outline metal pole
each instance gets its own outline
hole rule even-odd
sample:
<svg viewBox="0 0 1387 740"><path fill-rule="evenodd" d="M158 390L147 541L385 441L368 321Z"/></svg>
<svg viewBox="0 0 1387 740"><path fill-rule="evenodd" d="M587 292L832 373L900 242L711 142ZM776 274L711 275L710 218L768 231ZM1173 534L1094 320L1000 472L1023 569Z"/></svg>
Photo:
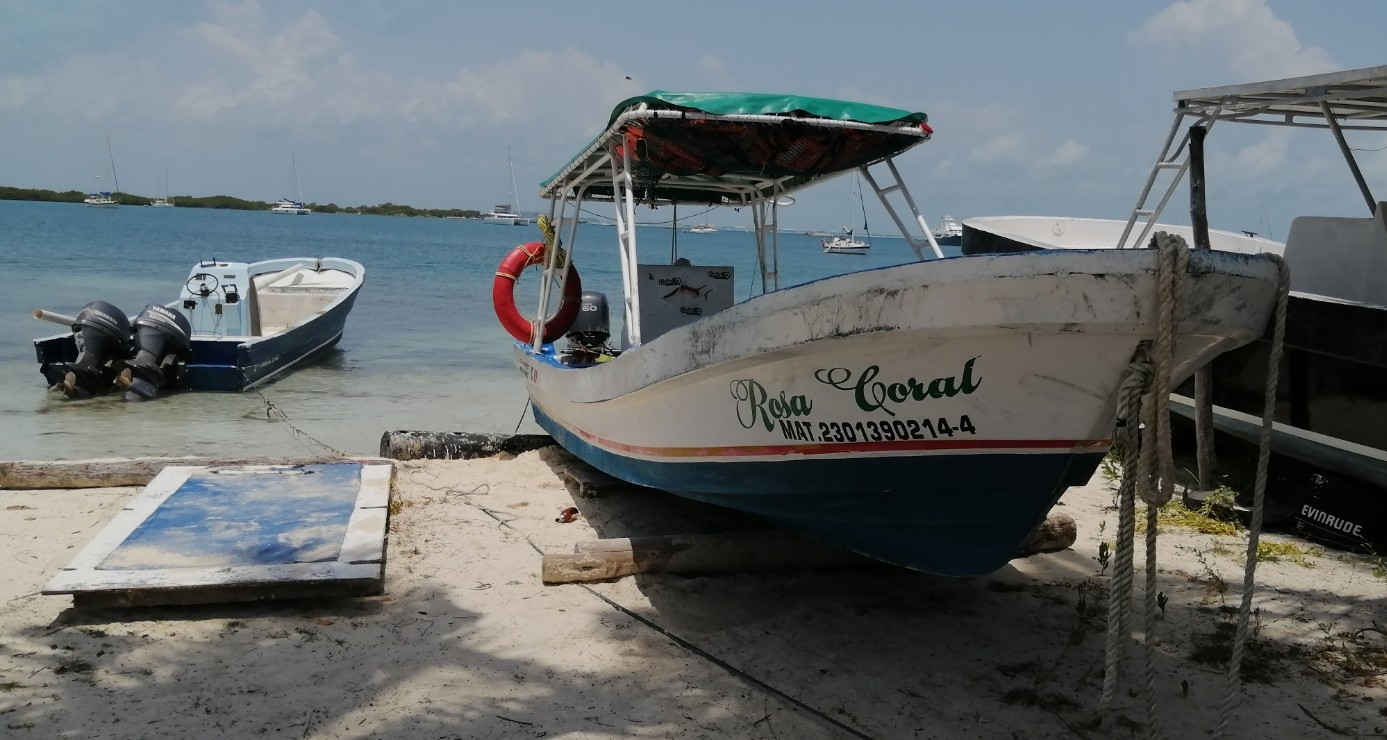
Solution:
<svg viewBox="0 0 1387 740"><path fill-rule="evenodd" d="M1350 147L1347 142L1337 119L1328 103L1321 100L1320 106L1328 126L1332 132L1337 143L1368 207L1369 214L1375 214L1377 206L1376 202L1363 176Z"/></svg>
<svg viewBox="0 0 1387 740"><path fill-rule="evenodd" d="M1214 440L1211 363L1198 369L1194 375L1195 391L1195 416L1198 472L1200 491L1213 491L1216 487L1216 460ZM1189 128L1189 185L1191 222L1196 249L1211 249L1207 212L1206 185L1204 163L1204 140L1208 130L1204 126L1196 125Z"/></svg>

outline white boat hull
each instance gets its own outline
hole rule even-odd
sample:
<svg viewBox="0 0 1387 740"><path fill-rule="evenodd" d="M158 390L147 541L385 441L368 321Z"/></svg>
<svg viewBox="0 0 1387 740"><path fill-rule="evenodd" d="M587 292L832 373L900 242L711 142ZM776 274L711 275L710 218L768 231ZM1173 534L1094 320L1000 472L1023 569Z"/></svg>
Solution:
<svg viewBox="0 0 1387 740"><path fill-rule="evenodd" d="M527 379L537 421L575 454L619 478L765 516L803 532L901 565L955 576L988 572L1004 564L1068 486L1084 482L1109 448L1119 382L1139 343L1154 338L1154 253L1146 249L1101 252L1017 254L917 263L845 275L759 297L669 332L606 363L573 368L518 344L516 361ZM1195 254L1179 327L1175 375L1182 378L1215 354L1256 338L1266 323L1277 269L1266 259L1220 253Z"/></svg>

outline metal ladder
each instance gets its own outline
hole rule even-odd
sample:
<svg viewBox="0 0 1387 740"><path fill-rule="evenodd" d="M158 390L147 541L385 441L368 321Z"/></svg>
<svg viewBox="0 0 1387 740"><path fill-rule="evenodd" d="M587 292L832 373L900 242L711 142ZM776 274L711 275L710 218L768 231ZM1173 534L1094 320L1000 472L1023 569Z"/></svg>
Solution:
<svg viewBox="0 0 1387 740"><path fill-rule="evenodd" d="M889 172L889 180L894 183L884 187L879 184L867 165L860 167L859 172L871 187L903 236L921 261L928 259L925 252L927 247L933 254L933 258L940 258L944 256L933 236L933 234L901 177L892 157L883 160ZM914 217L913 221L919 232L912 229L893 203L888 197L895 194L900 195L909 211Z"/></svg>
<svg viewBox="0 0 1387 740"><path fill-rule="evenodd" d="M1145 244L1159 216L1164 210L1189 167L1189 129L1177 140L1177 135L1181 133L1182 124L1190 114L1177 114L1156 161L1118 242L1115 246L1119 248L1137 248ZM1154 207L1150 206L1153 194L1157 189L1158 181L1164 173L1173 173L1158 202ZM1128 239L1140 224L1140 232L1133 241ZM1205 127L1211 127L1216 118L1205 119Z"/></svg>

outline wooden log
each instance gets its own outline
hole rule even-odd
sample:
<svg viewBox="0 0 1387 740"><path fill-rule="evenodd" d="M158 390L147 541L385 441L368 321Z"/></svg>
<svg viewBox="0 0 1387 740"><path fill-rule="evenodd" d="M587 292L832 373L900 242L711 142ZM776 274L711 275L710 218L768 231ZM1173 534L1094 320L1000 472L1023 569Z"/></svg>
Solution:
<svg viewBox="0 0 1387 740"><path fill-rule="evenodd" d="M1073 545L1077 538L1077 525L1073 518L1063 513L1047 517L1020 548L1016 557L1019 558L1042 553L1058 552L1067 549Z"/></svg>
<svg viewBox="0 0 1387 740"><path fill-rule="evenodd" d="M769 532L742 532L603 539L576 543L574 554L547 554L542 557L541 576L544 584L606 580L639 573L666 572L686 574L775 570L794 568L835 567L875 563L870 559L846 550L821 544L777 529ZM1056 552L1070 547L1077 540L1076 522L1066 514L1048 517L1018 552L1017 558L1045 552Z"/></svg>
<svg viewBox="0 0 1387 740"><path fill-rule="evenodd" d="M604 494L620 492L647 491L651 490L627 482L606 474L579 461L575 460L564 467L561 474L566 487L572 495L578 498L594 498Z"/></svg>
<svg viewBox="0 0 1387 740"><path fill-rule="evenodd" d="M489 457L505 453L516 455L555 444L551 436L540 434L489 434L454 432L439 432L399 430L384 432L380 445L380 457L397 460L434 459L471 459Z"/></svg>
<svg viewBox="0 0 1387 740"><path fill-rule="evenodd" d="M318 464L348 461L342 458L331 457L278 458L262 457L172 457L59 461L0 461L0 488L13 489L74 489L104 487L133 487L146 485L164 468L171 465L198 466L283 465ZM351 458L352 461L371 462L390 462L371 458Z"/></svg>

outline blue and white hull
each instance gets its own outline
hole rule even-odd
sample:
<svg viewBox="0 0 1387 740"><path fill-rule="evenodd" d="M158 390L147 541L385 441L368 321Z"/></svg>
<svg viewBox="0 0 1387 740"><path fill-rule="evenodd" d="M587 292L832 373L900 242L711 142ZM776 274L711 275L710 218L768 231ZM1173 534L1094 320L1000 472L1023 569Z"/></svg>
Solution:
<svg viewBox="0 0 1387 740"><path fill-rule="evenodd" d="M1108 250L959 258L852 273L754 298L662 335L607 362L575 367L518 343L515 357L528 382L536 420L570 452L617 478L766 517L807 535L903 566L948 576L992 572L1010 560L1067 487L1085 482L1109 448L1119 383L1139 344L1155 339L1154 251ZM1194 252L1179 321L1174 376L1181 379L1218 353L1256 338L1266 324L1277 280L1277 266L1265 257Z"/></svg>

